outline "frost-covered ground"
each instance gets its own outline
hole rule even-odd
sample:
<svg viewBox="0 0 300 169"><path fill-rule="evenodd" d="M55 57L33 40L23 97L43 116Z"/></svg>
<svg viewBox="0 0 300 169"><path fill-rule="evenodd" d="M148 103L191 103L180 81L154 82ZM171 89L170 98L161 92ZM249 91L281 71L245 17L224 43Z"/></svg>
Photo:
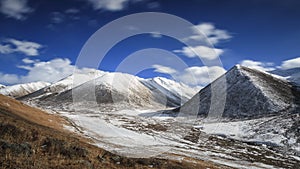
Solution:
<svg viewBox="0 0 300 169"><path fill-rule="evenodd" d="M252 126L260 127L270 121L276 122L271 118L245 121L216 123L190 122L191 125L181 124L181 120L161 114L159 110L127 110L107 112L91 111L80 110L76 112L60 111L58 113L72 121L73 126L66 126L67 129L77 132L93 140L95 145L119 154L134 157L145 157L158 156L162 158L167 158L181 160L189 158L192 159L199 159L212 161L216 163L236 168L294 168L299 162L299 156L293 155L289 152L279 151L281 145L280 142L285 139L280 137L280 132L272 138L264 137L263 132L255 137L253 132L258 128ZM274 143L274 145L264 143L269 141ZM253 140L248 138L253 136ZM272 147L275 145L280 147Z"/></svg>
<svg viewBox="0 0 300 169"><path fill-rule="evenodd" d="M296 134L297 130L291 131L292 128L298 126L296 122L300 120L299 114L291 114L289 115L283 115L270 117L262 118L251 120L238 121L230 122L222 122L204 123L195 127L200 129L202 131L209 134L220 135L247 142L252 142L258 144L272 145L273 146L280 147L280 146L292 149L299 151L300 144L295 141L300 138Z"/></svg>

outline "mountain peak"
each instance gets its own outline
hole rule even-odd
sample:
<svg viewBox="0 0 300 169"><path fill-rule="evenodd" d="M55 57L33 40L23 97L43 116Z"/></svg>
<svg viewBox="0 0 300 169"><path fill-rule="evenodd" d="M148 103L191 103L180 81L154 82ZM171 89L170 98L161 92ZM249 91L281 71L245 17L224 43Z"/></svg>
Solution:
<svg viewBox="0 0 300 169"><path fill-rule="evenodd" d="M192 107L199 107L198 115L203 116L208 116L210 112L210 108L211 104L224 104L218 100L216 101L211 101L212 95L212 89L217 90L226 87L225 93L226 95L225 106L222 117L229 118L235 118L239 119L244 118L256 118L284 112L290 112L299 104L295 102L296 95L299 95L299 91L295 90L293 86L287 82L260 71L246 67L236 65L220 78L211 83L210 85L203 89L189 101L181 107L181 113L190 112ZM221 82L221 78L226 79L226 86Z"/></svg>
<svg viewBox="0 0 300 169"><path fill-rule="evenodd" d="M241 69L243 67L239 64L236 64L233 68L237 69Z"/></svg>
<svg viewBox="0 0 300 169"><path fill-rule="evenodd" d="M246 66L243 66L239 64L237 64L231 68L227 73L228 75L230 71L242 71L240 72L252 70L258 71L260 70L253 69Z"/></svg>

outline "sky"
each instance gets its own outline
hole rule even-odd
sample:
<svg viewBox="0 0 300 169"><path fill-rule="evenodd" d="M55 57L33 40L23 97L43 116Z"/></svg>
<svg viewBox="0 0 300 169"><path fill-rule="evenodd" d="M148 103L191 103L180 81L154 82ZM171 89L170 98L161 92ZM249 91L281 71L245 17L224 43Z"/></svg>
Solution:
<svg viewBox="0 0 300 169"><path fill-rule="evenodd" d="M6 85L39 81L55 82L73 73L74 68L81 69L86 65L77 66L77 59L84 45L97 30L119 18L132 14L147 12L158 12L170 14L181 18L194 25L188 28L192 32L179 40L165 35L158 31L150 33L136 35L122 40L111 48L97 68L106 71L117 71L118 67L130 57L137 58L124 67L129 69L137 65L142 65L146 62L152 63L142 68L135 74L141 77L148 78L159 76L167 77L194 86L205 86L212 80L235 65L239 64L265 71L270 71L276 69L288 69L300 67L300 52L299 48L300 40L300 1L294 0L253 0L249 1L243 0L39 0L0 0L0 83ZM108 41L107 37L116 35L108 33L105 37L99 39L99 48ZM205 64L198 56L208 61L218 60L222 64L210 65ZM184 63L185 67L176 65L178 59ZM140 20L149 24L158 24L154 21L150 21ZM177 26L171 24L173 30L179 31ZM154 48L162 50L151 50L147 52L138 52ZM134 27L127 27L131 31L135 31ZM187 46L185 42L192 42ZM198 77L193 81L191 77ZM201 35L206 36L205 41Z"/></svg>

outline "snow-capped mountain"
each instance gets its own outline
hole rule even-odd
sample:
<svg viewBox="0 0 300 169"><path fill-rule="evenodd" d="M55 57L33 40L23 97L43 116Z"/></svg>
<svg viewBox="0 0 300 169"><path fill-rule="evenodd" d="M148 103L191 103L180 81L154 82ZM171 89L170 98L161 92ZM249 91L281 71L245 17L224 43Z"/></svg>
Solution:
<svg viewBox="0 0 300 169"><path fill-rule="evenodd" d="M52 105L56 103L63 104L69 104L74 101L78 103L81 102L92 102L95 98L98 104L113 104L117 103L120 105L127 107L133 106L146 107L151 107L155 106L159 107L164 106L172 106L170 107L178 106L184 103L198 91L198 88L191 88L186 85L164 78L159 77L151 79L144 79L136 76L123 73L113 72L92 71L90 74L80 74L72 75L36 92L23 97L22 100L40 101L43 104Z"/></svg>
<svg viewBox="0 0 300 169"><path fill-rule="evenodd" d="M99 70L91 69L87 69L89 70L79 72L75 72L75 73L49 86L45 89L47 92L56 93L60 93L78 86L88 81L92 80L105 74L105 72Z"/></svg>
<svg viewBox="0 0 300 169"><path fill-rule="evenodd" d="M7 86L1 89L0 90L0 94L1 94L12 97L16 98L21 97L36 91L41 89L49 85L50 85L50 83L44 82L33 82L31 83L19 84L11 86Z"/></svg>
<svg viewBox="0 0 300 169"><path fill-rule="evenodd" d="M165 111L165 113L181 113L180 116L189 115L195 107L200 108L196 112L199 118L196 123L200 125L195 127L208 134L214 134L236 139L255 144L262 144L274 147L280 147L279 151L287 151L299 153L300 140L299 138L300 134L298 126L300 121L300 89L288 81L264 72L237 65L231 69L225 74L200 91L190 100L182 106L171 111ZM211 104L211 92L212 85L216 91L223 91L219 89L226 88L226 100L223 102L217 99ZM223 114L217 115L218 119L211 119L209 113L212 113L210 106L216 102L219 104L225 104ZM223 82L226 78L226 86Z"/></svg>
<svg viewBox="0 0 300 169"><path fill-rule="evenodd" d="M92 80L87 82L79 86L67 91L62 93L56 97L57 100L73 102L74 97L76 102L91 102L95 101L99 104L118 104L121 102L129 105L127 106L138 105L145 105L151 101L151 91L140 82L138 77L132 75L120 73L108 73L94 80Z"/></svg>
<svg viewBox="0 0 300 169"><path fill-rule="evenodd" d="M57 95L68 90L72 90L71 89L80 85L86 82L101 76L105 74L105 72L99 70L91 69L86 69L86 70L78 72L75 72L75 73L52 84L44 88L42 88L39 90L31 93L21 98L19 98L23 100L30 99L37 97L41 98L43 97L47 97L51 95Z"/></svg>

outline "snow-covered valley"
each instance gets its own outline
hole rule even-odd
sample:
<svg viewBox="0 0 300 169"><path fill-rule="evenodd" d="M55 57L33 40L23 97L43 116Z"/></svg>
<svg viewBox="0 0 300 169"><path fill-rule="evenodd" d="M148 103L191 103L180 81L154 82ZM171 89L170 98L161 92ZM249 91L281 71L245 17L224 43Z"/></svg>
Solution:
<svg viewBox="0 0 300 169"><path fill-rule="evenodd" d="M156 110L123 110L114 112L83 112L65 112L67 111L56 112L72 121L73 126L64 126L68 129L81 134L93 140L93 144L106 149L112 152L131 157L144 157L146 158L156 156L163 158L182 160L190 159L188 160L198 159L211 161L215 163L235 168L295 168L299 161L299 156L290 150L286 149L281 145L275 147L271 144L267 144L266 140L271 143L270 138L263 138L264 134L255 136L260 136L251 140L246 138L251 137L250 132L255 132L256 128L252 128L253 125L270 121L270 118L254 120L223 123L205 123L201 120L194 121L195 126L191 128L184 128L185 125L180 123L176 118L167 116ZM263 130L269 130L269 126ZM179 127L174 130L175 125Z"/></svg>

